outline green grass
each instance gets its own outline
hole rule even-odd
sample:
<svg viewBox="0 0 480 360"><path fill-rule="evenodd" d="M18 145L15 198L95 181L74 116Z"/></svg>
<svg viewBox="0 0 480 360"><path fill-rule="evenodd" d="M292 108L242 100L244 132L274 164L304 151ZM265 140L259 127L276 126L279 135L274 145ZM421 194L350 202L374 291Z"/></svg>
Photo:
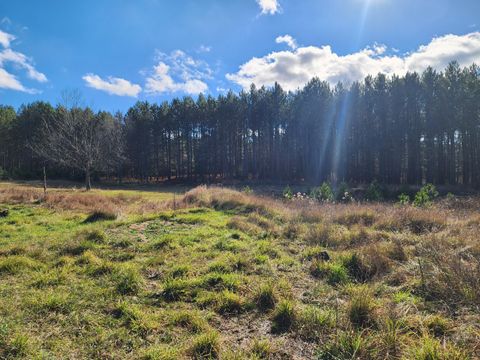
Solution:
<svg viewBox="0 0 480 360"><path fill-rule="evenodd" d="M51 190L67 199L72 193L79 207L66 208L64 204L5 200L0 206L9 210L8 216L0 218L0 359L18 358L211 359L258 359L291 358L334 359L345 358L472 359L480 355L474 346L480 339L477 325L480 319L476 307L474 267L457 269L458 261L449 262L459 248L469 253L462 255L462 266L472 265L479 248L472 240L476 232L466 225L475 218L475 214L444 221L442 227L422 227L422 231L412 230L411 223L428 223L453 216L451 212L433 207L412 210L389 205L317 205L312 209L271 203L263 199L224 190L201 190L201 200L182 204L181 189L170 188L163 193L145 190L95 190L93 206L82 200L87 193L65 189ZM85 219L96 210L97 205L113 202L119 206L118 217L86 223ZM170 201L174 190L179 194L175 212L161 201ZM442 247L442 253L424 252L428 244ZM391 251L400 247L403 255ZM453 273L459 281L452 281Z"/></svg>

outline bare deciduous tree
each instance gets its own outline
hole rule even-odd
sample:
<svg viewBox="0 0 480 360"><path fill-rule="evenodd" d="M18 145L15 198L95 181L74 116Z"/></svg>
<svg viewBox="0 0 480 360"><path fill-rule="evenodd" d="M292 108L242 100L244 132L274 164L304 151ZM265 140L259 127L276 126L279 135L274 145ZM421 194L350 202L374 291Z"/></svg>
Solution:
<svg viewBox="0 0 480 360"><path fill-rule="evenodd" d="M109 113L101 112L95 114L88 108L81 108L79 104L79 97L77 92L64 95L64 105L58 107L55 115L51 118L42 120L42 125L39 133L34 142L30 145L37 155L47 160L64 166L82 171L85 175L85 190L91 190L91 176L93 171L104 171L117 166L122 160L122 140L121 127Z"/></svg>

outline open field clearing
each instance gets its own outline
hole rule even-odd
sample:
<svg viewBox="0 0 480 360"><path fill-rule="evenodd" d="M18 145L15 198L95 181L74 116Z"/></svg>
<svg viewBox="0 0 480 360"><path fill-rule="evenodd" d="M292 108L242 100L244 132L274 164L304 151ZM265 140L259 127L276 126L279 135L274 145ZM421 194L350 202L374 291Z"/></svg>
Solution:
<svg viewBox="0 0 480 360"><path fill-rule="evenodd" d="M480 357L480 246L478 231L480 224L480 199L448 197L424 208L388 203L321 204L310 200L283 200L222 188L166 188L164 192L113 189L87 192L63 188L51 189L45 198L40 187L2 182L0 191L0 358L61 359L408 359L428 360L473 359Z"/></svg>

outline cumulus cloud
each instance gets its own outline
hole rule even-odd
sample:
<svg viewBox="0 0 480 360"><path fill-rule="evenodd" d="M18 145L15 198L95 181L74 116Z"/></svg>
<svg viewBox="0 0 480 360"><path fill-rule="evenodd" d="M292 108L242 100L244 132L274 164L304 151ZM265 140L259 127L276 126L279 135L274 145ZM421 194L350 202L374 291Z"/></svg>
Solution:
<svg viewBox="0 0 480 360"><path fill-rule="evenodd" d="M261 14L268 15L266 14L273 15L277 13L281 10L278 0L256 0L261 10Z"/></svg>
<svg viewBox="0 0 480 360"><path fill-rule="evenodd" d="M12 74L5 69L5 65L8 63L12 64L17 69L22 69L26 71L27 77L35 81L43 83L48 81L46 76L35 68L33 60L22 53L15 51L11 49L11 42L17 38L13 35L0 30L0 45L5 48L0 53L0 88L25 92L30 93L38 93L39 91L34 89L30 89L24 86L17 78L14 74Z"/></svg>
<svg viewBox="0 0 480 360"><path fill-rule="evenodd" d="M16 37L8 33L4 32L0 30L0 45L1 45L5 48L9 48L10 46L11 40L12 42L15 38ZM3 20L2 21L3 23Z"/></svg>
<svg viewBox="0 0 480 360"><path fill-rule="evenodd" d="M451 61L456 60L462 66L467 66L475 62L480 64L480 32L473 32L465 35L447 35L435 38L428 44L421 46L415 51L401 55L389 50L385 45L375 44L360 51L351 54L341 55L334 52L331 47L327 45L320 47L313 46L301 47L291 51L273 52L263 57L253 58L241 66L238 72L226 75L227 79L247 88L253 83L259 86L270 86L277 82L281 84L286 90L295 90L307 83L312 77L317 77L332 84L339 82L350 83L361 79L370 74L376 74L380 72L390 75L395 74L402 75L409 71L421 72L429 66L442 71Z"/></svg>
<svg viewBox="0 0 480 360"><path fill-rule="evenodd" d="M122 96L126 96L137 97L141 91L141 87L139 85L131 83L130 81L120 78L113 77L109 77L105 80L100 77L100 76L90 73L82 77L88 87L107 92L108 94Z"/></svg>
<svg viewBox="0 0 480 360"><path fill-rule="evenodd" d="M195 59L184 52L180 50L176 50L169 54L158 52L156 57L157 63L147 77L146 82L145 89L147 93L154 94L181 92L189 94L199 94L208 90L208 86L205 81L212 78L212 71L206 62Z"/></svg>
<svg viewBox="0 0 480 360"><path fill-rule="evenodd" d="M285 36L280 36L276 38L276 43L279 44L284 43L288 46L293 50L297 49L298 47L298 46L295 39L292 36L288 35L283 35Z"/></svg>
<svg viewBox="0 0 480 360"><path fill-rule="evenodd" d="M1 88L20 91L27 92L34 92L28 89L27 89L17 80L15 76L9 73L5 70L1 68L0 69L0 88Z"/></svg>
<svg viewBox="0 0 480 360"><path fill-rule="evenodd" d="M47 82L46 76L42 73L36 70L31 61L28 57L21 53L14 51L10 49L4 49L0 54L0 66L8 62L12 63L26 70L29 78L39 82Z"/></svg>

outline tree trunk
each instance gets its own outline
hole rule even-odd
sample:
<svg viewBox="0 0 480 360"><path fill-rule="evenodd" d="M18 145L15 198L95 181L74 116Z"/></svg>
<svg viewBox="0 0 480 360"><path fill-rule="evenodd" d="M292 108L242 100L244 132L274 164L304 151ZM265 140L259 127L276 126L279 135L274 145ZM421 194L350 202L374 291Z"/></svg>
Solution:
<svg viewBox="0 0 480 360"><path fill-rule="evenodd" d="M85 177L85 185L86 191L90 191L91 189L91 179L90 168L88 167L86 168Z"/></svg>
<svg viewBox="0 0 480 360"><path fill-rule="evenodd" d="M47 192L47 185L46 168L44 164L43 169L43 182L44 196L46 196Z"/></svg>

